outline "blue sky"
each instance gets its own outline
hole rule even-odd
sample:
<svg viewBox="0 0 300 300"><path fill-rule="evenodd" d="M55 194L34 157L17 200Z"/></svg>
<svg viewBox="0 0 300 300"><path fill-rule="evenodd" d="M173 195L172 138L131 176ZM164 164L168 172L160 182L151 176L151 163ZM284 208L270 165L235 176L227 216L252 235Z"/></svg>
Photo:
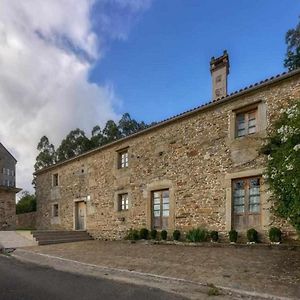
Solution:
<svg viewBox="0 0 300 300"><path fill-rule="evenodd" d="M229 93L255 82L284 71L283 63L286 47L284 38L287 30L294 27L298 21L300 13L300 2L295 0L276 1L272 0L249 1L243 0L222 1L172 0L156 0L135 22L126 39L116 40L111 41L107 47L104 56L95 66L90 74L90 81L100 84L112 84L117 95L122 101L122 106L116 108L118 113L129 112L134 118L148 122L157 121L189 109L209 100L211 96L211 81L209 69L209 63L211 56L220 56L225 48L230 56Z"/></svg>

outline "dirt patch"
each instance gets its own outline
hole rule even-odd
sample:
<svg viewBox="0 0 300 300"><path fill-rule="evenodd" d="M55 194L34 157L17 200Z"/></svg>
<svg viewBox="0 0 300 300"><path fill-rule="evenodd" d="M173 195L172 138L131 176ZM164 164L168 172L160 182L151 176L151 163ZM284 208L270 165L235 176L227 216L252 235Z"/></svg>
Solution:
<svg viewBox="0 0 300 300"><path fill-rule="evenodd" d="M113 242L97 241L89 241L73 243L26 248L39 253L43 253L92 264L153 274L190 280L207 284L211 284L261 293L266 293L284 297L300 298L300 252L296 251L261 248L199 247L195 247L168 245L152 245L140 243L132 244L128 242L117 241Z"/></svg>

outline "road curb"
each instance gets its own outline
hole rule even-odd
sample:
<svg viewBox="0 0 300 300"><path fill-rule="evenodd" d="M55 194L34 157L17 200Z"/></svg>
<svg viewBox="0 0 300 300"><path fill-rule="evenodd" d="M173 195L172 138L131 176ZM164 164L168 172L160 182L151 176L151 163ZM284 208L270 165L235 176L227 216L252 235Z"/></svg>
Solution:
<svg viewBox="0 0 300 300"><path fill-rule="evenodd" d="M29 250L20 249L16 249L12 254L13 257L21 261L37 264L42 266L51 267L57 270L97 277L141 285L144 285L161 289L170 292L175 292L192 299L198 299L199 292L205 293L206 295L211 286L209 284L178 278L154 274L115 268L86 263L56 256L34 252ZM214 286L232 299L236 298L237 299L265 299L284 300L297 299L293 298L282 297L264 293L260 293L221 286ZM181 284L184 288L180 287Z"/></svg>

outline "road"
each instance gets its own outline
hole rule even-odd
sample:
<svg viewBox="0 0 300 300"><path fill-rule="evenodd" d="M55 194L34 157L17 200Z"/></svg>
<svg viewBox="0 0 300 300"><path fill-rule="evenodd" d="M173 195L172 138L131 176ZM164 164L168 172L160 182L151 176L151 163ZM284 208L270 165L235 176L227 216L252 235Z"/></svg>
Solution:
<svg viewBox="0 0 300 300"><path fill-rule="evenodd" d="M100 300L109 300L116 299L120 300L127 299L145 299L182 300L183 298L174 294L170 294L157 289L142 286L138 286L102 279L63 272L52 269L18 261L11 257L6 257L0 254L0 299L11 300L61 300L80 300L91 300L95 299Z"/></svg>

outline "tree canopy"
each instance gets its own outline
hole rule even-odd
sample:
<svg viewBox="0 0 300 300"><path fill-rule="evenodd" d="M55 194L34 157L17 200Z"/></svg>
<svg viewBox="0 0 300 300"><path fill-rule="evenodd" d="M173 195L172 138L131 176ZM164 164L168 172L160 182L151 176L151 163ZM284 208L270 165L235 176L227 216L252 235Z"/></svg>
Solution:
<svg viewBox="0 0 300 300"><path fill-rule="evenodd" d="M287 48L286 57L284 61L284 66L290 70L290 71L296 69L300 67L300 22L299 22L294 29L291 29L287 31L286 36L286 40Z"/></svg>
<svg viewBox="0 0 300 300"><path fill-rule="evenodd" d="M282 116L275 124L274 130L268 139L267 143L263 148L263 153L267 155L268 159L267 166L266 178L269 184L273 197L273 210L277 215L286 219L295 227L298 232L300 232L300 101L299 101L291 107L281 112Z"/></svg>
<svg viewBox="0 0 300 300"><path fill-rule="evenodd" d="M31 194L27 191L23 191L20 199L16 205L16 213L19 214L31 212L36 211L36 198L34 194Z"/></svg>
<svg viewBox="0 0 300 300"><path fill-rule="evenodd" d="M85 132L78 128L70 132L62 141L56 151L53 144L51 144L46 136L43 136L38 144L37 148L40 152L36 158L35 169L36 171L59 162L72 158L85 152L130 135L148 127L144 122L139 122L131 118L129 114L125 113L117 124L112 120L108 120L103 130L102 131L99 125L94 126L91 132L91 137L86 136ZM35 185L35 178L32 183Z"/></svg>

